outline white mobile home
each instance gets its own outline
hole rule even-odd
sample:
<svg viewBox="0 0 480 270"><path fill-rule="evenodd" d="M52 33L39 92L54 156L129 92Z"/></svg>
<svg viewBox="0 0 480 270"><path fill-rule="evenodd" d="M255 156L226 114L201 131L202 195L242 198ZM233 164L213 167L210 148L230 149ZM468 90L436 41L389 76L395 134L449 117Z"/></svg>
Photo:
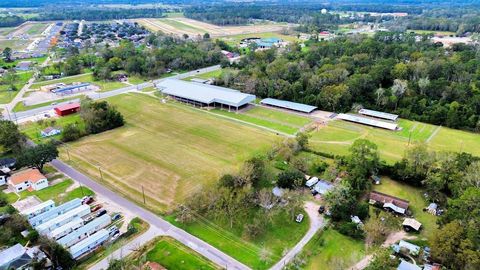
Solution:
<svg viewBox="0 0 480 270"><path fill-rule="evenodd" d="M48 211L29 219L29 224L30 222L31 226L35 227L63 214L75 208L79 207L82 203L81 199L77 198L58 206L53 208Z"/></svg>
<svg viewBox="0 0 480 270"><path fill-rule="evenodd" d="M57 228L58 228L63 225L68 223L74 219L80 217L90 214L91 211L89 206L87 205L82 205L65 213L40 225L35 228L40 234L45 235L46 235Z"/></svg>
<svg viewBox="0 0 480 270"><path fill-rule="evenodd" d="M49 233L49 237L55 240L57 240L69 234L73 231L83 226L84 225L84 221L83 219L79 217L74 219L68 223L64 225L63 225Z"/></svg>
<svg viewBox="0 0 480 270"><path fill-rule="evenodd" d="M71 254L73 259L77 259L83 255L88 253L94 250L106 241L108 240L109 236L109 234L107 230L103 229L85 239L78 243L72 246L69 250Z"/></svg>
<svg viewBox="0 0 480 270"><path fill-rule="evenodd" d="M28 219L30 219L34 217L43 213L47 212L55 207L55 202L52 200L48 200L32 207L26 209L20 212L20 214L24 216Z"/></svg>
<svg viewBox="0 0 480 270"><path fill-rule="evenodd" d="M109 215L104 215L98 218L97 218L65 236L57 240L57 243L67 248L72 246L78 243L91 235L107 226L111 223L111 219Z"/></svg>

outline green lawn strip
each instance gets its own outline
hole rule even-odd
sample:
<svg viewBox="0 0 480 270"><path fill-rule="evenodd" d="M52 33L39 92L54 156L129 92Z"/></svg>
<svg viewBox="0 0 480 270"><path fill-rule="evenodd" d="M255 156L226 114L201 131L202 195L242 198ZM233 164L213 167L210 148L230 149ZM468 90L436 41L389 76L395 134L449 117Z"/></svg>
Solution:
<svg viewBox="0 0 480 270"><path fill-rule="evenodd" d="M307 261L306 267L303 269L309 269L313 270L320 269L328 270L341 269L347 269L362 259L366 255L365 250L365 244L361 241L353 239L340 233L333 229L326 229L325 231L317 233L304 248L302 254Z"/></svg>
<svg viewBox="0 0 480 270"><path fill-rule="evenodd" d="M25 106L23 102L18 102L13 109L14 112L20 112L38 108L51 105L53 103L60 103L85 97L83 95L81 96L77 96L64 98L60 99L32 105Z"/></svg>
<svg viewBox="0 0 480 270"><path fill-rule="evenodd" d="M437 134L430 140L428 144L430 149L440 151L466 152L476 156L480 156L480 134L471 132L452 129L444 127L441 127Z"/></svg>
<svg viewBox="0 0 480 270"><path fill-rule="evenodd" d="M37 122L31 122L24 124L20 126L20 130L29 138L35 142L50 141L48 140L55 139L60 140L62 135L60 134L46 138L42 138L40 134L41 131L48 127L57 127L61 129L68 124L74 123L78 124L81 130L85 129L84 128L84 123L79 114L74 114L66 116L57 118L53 118L50 120L45 120L41 123Z"/></svg>
<svg viewBox="0 0 480 270"><path fill-rule="evenodd" d="M247 38L255 37L262 38L279 38L286 41L293 42L298 42L302 41L295 36L288 35L284 35L276 32L265 32L263 33L241 34L237 35L233 35L222 37L220 38L222 39L230 45L238 45L242 39Z"/></svg>
<svg viewBox="0 0 480 270"><path fill-rule="evenodd" d="M415 187L396 181L392 180L387 177L382 177L381 185L374 185L374 190L406 200L410 201L409 208L413 212L413 217L422 223L422 229L420 235L428 238L429 237L436 233L437 229L436 220L437 222L437 217L428 213L423 211L424 208L428 206L428 202L425 200L423 195L426 191L422 188Z"/></svg>
<svg viewBox="0 0 480 270"><path fill-rule="evenodd" d="M113 243L108 242L87 256L78 261L74 269L90 269L91 266L105 258L106 258L111 254L117 250L121 248L138 236L142 234L150 228L148 223L138 218L133 218L131 223L135 228L135 232L132 234L127 234L129 233L124 234Z"/></svg>
<svg viewBox="0 0 480 270"><path fill-rule="evenodd" d="M18 93L20 89L24 86L33 75L33 72L27 71L29 72L24 72L16 74L18 75L17 84L16 82L15 86L17 89L17 91L9 91L10 87L10 85L2 84L0 84L0 104L5 104L11 102L15 97Z"/></svg>
<svg viewBox="0 0 480 270"><path fill-rule="evenodd" d="M245 114L253 116L258 116L264 118L268 118L278 122L282 122L293 126L302 127L311 122L312 120L307 117L300 116L295 114L281 111L262 107L257 106L249 110L244 113Z"/></svg>
<svg viewBox="0 0 480 270"><path fill-rule="evenodd" d="M31 35L39 35L45 30L48 25L49 24L40 23L36 23L38 24L32 24L28 30L27 29L26 34Z"/></svg>
<svg viewBox="0 0 480 270"><path fill-rule="evenodd" d="M224 69L219 69L217 70L216 70L200 74L188 77L183 79L183 80L190 81L191 79L198 78L207 80L212 78L216 78L220 76L224 71Z"/></svg>
<svg viewBox="0 0 480 270"><path fill-rule="evenodd" d="M22 50L26 48L32 41L31 39L23 40L25 39L12 39L10 40L0 40L0 50L4 50L7 47L9 47L14 50Z"/></svg>
<svg viewBox="0 0 480 270"><path fill-rule="evenodd" d="M245 114L225 111L226 110L217 109L213 109L215 110L211 110L211 112L216 114L225 116L243 121L256 125L279 131L285 133L293 135L294 134L299 130L290 126L284 125L266 120L264 119L256 118Z"/></svg>
<svg viewBox="0 0 480 270"><path fill-rule="evenodd" d="M32 84L31 89L38 89L42 86L58 83L70 84L75 82L90 83L96 85L100 87L100 92L105 92L113 90L120 88L127 87L128 85L124 83L116 81L101 81L95 80L92 74L82 74L84 75L79 75L67 77L59 79L45 81Z"/></svg>
<svg viewBox="0 0 480 270"><path fill-rule="evenodd" d="M221 269L202 256L191 249L170 237L161 237L156 240L153 248L146 253L146 260L152 262L156 262L168 269L185 270L195 269L208 270Z"/></svg>
<svg viewBox="0 0 480 270"><path fill-rule="evenodd" d="M27 190L18 193L19 197L13 193L7 193L7 199L11 204L19 199L24 199L30 196L35 196L42 201L47 201L45 200L53 199L57 203L68 201L62 198L62 195L65 195L65 190L73 184L73 180L67 179L60 182L38 191L33 191L31 192ZM74 195L70 195L69 198Z"/></svg>
<svg viewBox="0 0 480 270"><path fill-rule="evenodd" d="M0 27L0 35L7 35L16 29L16 27Z"/></svg>
<svg viewBox="0 0 480 270"><path fill-rule="evenodd" d="M170 19L166 18L168 19L159 19L160 22L164 23L173 27L180 30L191 31L200 33L204 33L208 32L207 30L195 27L188 24L186 24L180 21L178 21L174 19Z"/></svg>
<svg viewBox="0 0 480 270"><path fill-rule="evenodd" d="M149 81L146 79L142 78L138 76L128 76L128 82L132 84L139 84Z"/></svg>
<svg viewBox="0 0 480 270"><path fill-rule="evenodd" d="M167 216L166 219L175 225L198 237L253 269L267 269L280 259L284 250L293 247L304 235L308 229L309 223L308 216L304 213L305 218L300 224L291 219L286 212L282 211L274 217L273 221L266 229L264 234L254 239L248 240L242 239L244 225L252 222L254 209L251 214L243 220L241 224L236 224L231 229L226 220L213 220L206 217L199 217L196 222L189 224L184 224L176 222L173 216ZM263 248L269 255L265 262L261 258Z"/></svg>
<svg viewBox="0 0 480 270"><path fill-rule="evenodd" d="M10 62L5 62L4 58L0 59L0 66L2 67L13 68L17 66L20 62L29 61L33 62L35 64L41 65L47 58L47 56L41 56L43 57L28 58L20 59L16 59ZM26 73L22 71L20 71L16 73L18 73L23 72L21 73ZM31 72L32 71L28 71L26 72Z"/></svg>

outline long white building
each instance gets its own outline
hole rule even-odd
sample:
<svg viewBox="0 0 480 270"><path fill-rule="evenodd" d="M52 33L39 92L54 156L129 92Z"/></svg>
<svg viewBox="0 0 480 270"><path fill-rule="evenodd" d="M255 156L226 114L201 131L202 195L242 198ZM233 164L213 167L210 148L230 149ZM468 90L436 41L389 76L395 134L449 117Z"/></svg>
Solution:
<svg viewBox="0 0 480 270"><path fill-rule="evenodd" d="M69 234L73 231L83 226L84 225L84 221L82 218L78 217L54 230L49 233L48 236L54 240L57 240Z"/></svg>
<svg viewBox="0 0 480 270"><path fill-rule="evenodd" d="M77 198L56 207L54 207L43 213L37 215L29 219L29 223L30 223L32 227L36 227L43 223L44 223L65 213L82 205L82 203L81 199Z"/></svg>
<svg viewBox="0 0 480 270"><path fill-rule="evenodd" d="M74 219L80 217L82 217L91 213L90 207L87 205L82 205L69 211L36 227L35 229L42 235L46 235L61 226L70 222Z"/></svg>
<svg viewBox="0 0 480 270"><path fill-rule="evenodd" d="M71 247L70 248L69 250L71 254L73 259L76 259L89 252L96 249L98 247L106 241L107 241L109 237L109 232L105 229L103 229L86 238Z"/></svg>
<svg viewBox="0 0 480 270"><path fill-rule="evenodd" d="M55 202L52 200L48 200L32 207L26 209L20 212L20 214L24 216L28 219L30 219L41 214L49 211L55 207Z"/></svg>
<svg viewBox="0 0 480 270"><path fill-rule="evenodd" d="M57 240L57 243L67 248L72 246L78 243L91 235L107 226L111 223L111 219L109 215L104 215L97 218L88 223L81 227L75 230L63 237Z"/></svg>

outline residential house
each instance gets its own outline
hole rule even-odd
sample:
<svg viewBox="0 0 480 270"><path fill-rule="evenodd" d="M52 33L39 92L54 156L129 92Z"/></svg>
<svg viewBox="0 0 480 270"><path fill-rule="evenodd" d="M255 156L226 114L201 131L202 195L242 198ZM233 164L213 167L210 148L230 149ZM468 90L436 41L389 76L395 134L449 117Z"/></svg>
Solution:
<svg viewBox="0 0 480 270"><path fill-rule="evenodd" d="M414 256L418 256L420 252L420 247L411 243L407 242L401 239L399 243L392 246L394 251L397 253L400 253L402 249L408 251L409 254Z"/></svg>
<svg viewBox="0 0 480 270"><path fill-rule="evenodd" d="M55 202L52 200L48 200L46 201L41 203L34 206L28 208L20 212L20 214L24 216L28 219L34 218L35 217L41 214L49 211L55 207Z"/></svg>
<svg viewBox="0 0 480 270"><path fill-rule="evenodd" d="M329 191L332 189L333 189L334 185L331 183L320 179L315 185L313 188L313 192L315 192L318 194L324 195Z"/></svg>
<svg viewBox="0 0 480 270"><path fill-rule="evenodd" d="M76 244L69 248L69 252L71 253L73 259L76 259L96 249L106 241L107 241L109 237L109 233L106 229L102 229L94 234Z"/></svg>
<svg viewBox="0 0 480 270"><path fill-rule="evenodd" d="M32 63L31 61L21 61L23 62L19 62L15 68L17 70L22 71L26 71L30 70Z"/></svg>
<svg viewBox="0 0 480 270"><path fill-rule="evenodd" d="M371 191L369 197L369 203L373 205L377 205L381 206L385 209L400 214L405 215L409 206L409 202L405 200L392 196L382 193L374 191Z"/></svg>
<svg viewBox="0 0 480 270"><path fill-rule="evenodd" d="M0 169L11 169L15 166L16 162L16 159L12 158L4 158L0 159ZM9 172L9 171L10 170L6 171Z"/></svg>
<svg viewBox="0 0 480 270"><path fill-rule="evenodd" d="M57 128L52 127L48 127L40 132L42 137L49 137L57 135L61 133L61 130Z"/></svg>
<svg viewBox="0 0 480 270"><path fill-rule="evenodd" d="M41 259L46 258L46 255L37 247L29 248L23 247L20 243L15 245L0 252L0 270L20 269L30 269L30 265L34 258Z"/></svg>
<svg viewBox="0 0 480 270"><path fill-rule="evenodd" d="M48 179L37 169L28 169L14 174L8 179L8 183L16 192L20 192L28 189L31 191L36 190L40 190L48 187Z"/></svg>
<svg viewBox="0 0 480 270"><path fill-rule="evenodd" d="M400 264L397 268L397 270L422 270L422 268L416 265L406 261L402 260Z"/></svg>
<svg viewBox="0 0 480 270"><path fill-rule="evenodd" d="M7 183L7 179L10 175L9 173L4 171L5 170L0 170L0 186L8 184Z"/></svg>

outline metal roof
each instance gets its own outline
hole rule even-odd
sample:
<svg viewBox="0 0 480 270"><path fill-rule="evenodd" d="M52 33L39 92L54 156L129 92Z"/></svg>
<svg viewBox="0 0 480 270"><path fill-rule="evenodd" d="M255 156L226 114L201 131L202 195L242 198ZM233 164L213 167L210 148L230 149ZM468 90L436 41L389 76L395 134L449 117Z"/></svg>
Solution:
<svg viewBox="0 0 480 270"><path fill-rule="evenodd" d="M323 180L319 180L315 185L313 189L318 192L318 193L323 195L327 193L329 191L334 188L333 184L330 183Z"/></svg>
<svg viewBox="0 0 480 270"><path fill-rule="evenodd" d="M82 216L86 214L90 213L90 207L87 205L80 205L80 206L69 211L46 222L42 224L41 224L35 228L40 233L44 232L45 230L49 230L55 229L69 222L76 217Z"/></svg>
<svg viewBox="0 0 480 270"><path fill-rule="evenodd" d="M255 100L255 95L247 94L241 92L233 89L198 83L188 82L175 79L167 79L157 84L157 87L165 94L206 104L219 103L230 106L239 107Z"/></svg>
<svg viewBox="0 0 480 270"><path fill-rule="evenodd" d="M74 228L77 228L83 225L84 221L82 218L78 217L67 223L51 231L49 234L50 237L55 238L59 235L64 233Z"/></svg>
<svg viewBox="0 0 480 270"><path fill-rule="evenodd" d="M81 205L82 203L81 199L77 198L74 199L63 204L53 208L48 211L38 215L28 220L33 227L39 221L45 221L50 219L60 214L71 210Z"/></svg>
<svg viewBox="0 0 480 270"><path fill-rule="evenodd" d="M20 244L17 244L4 250L0 252L0 267L7 265L13 261L19 258L25 253L26 249Z"/></svg>
<svg viewBox="0 0 480 270"><path fill-rule="evenodd" d="M86 248L97 241L101 240L103 238L108 237L109 233L106 229L103 229L93 234L87 238L72 246L69 250L72 255L82 251L82 250Z"/></svg>
<svg viewBox="0 0 480 270"><path fill-rule="evenodd" d="M108 215L103 215L103 216L96 218L90 222L72 232L61 238L57 240L57 243L64 246L71 244L76 238L76 242L82 235L87 234L89 234L100 229L102 229L108 225L111 221L111 217Z"/></svg>
<svg viewBox="0 0 480 270"><path fill-rule="evenodd" d="M403 260L402 260L400 264L397 268L397 270L421 270L422 268L414 264L407 262Z"/></svg>
<svg viewBox="0 0 480 270"><path fill-rule="evenodd" d="M389 123L376 120L355 115L347 114L340 114L336 117L343 120L344 120L371 126L382 128L390 130L397 130L399 126L395 123Z"/></svg>
<svg viewBox="0 0 480 270"><path fill-rule="evenodd" d="M76 102L72 103L70 103L61 105L54 108L55 110L66 111L68 110L80 108L80 103Z"/></svg>
<svg viewBox="0 0 480 270"><path fill-rule="evenodd" d="M293 102L282 100L270 98L266 98L261 101L262 104L285 108L288 109L302 112L309 113L316 109L317 109L317 107L309 105Z"/></svg>
<svg viewBox="0 0 480 270"><path fill-rule="evenodd" d="M28 216L29 215L34 214L38 211L41 211L45 209L50 207L55 206L55 202L52 200L48 200L39 204L21 211L21 214L24 215Z"/></svg>
<svg viewBox="0 0 480 270"><path fill-rule="evenodd" d="M380 118L393 121L397 120L399 116L395 114L392 114L384 112L377 111L366 109L362 109L357 113L361 114L378 118Z"/></svg>
<svg viewBox="0 0 480 270"><path fill-rule="evenodd" d="M53 93L65 92L66 91L72 90L83 87L86 87L90 85L90 83L82 83L80 84L72 85L57 89L52 90Z"/></svg>

